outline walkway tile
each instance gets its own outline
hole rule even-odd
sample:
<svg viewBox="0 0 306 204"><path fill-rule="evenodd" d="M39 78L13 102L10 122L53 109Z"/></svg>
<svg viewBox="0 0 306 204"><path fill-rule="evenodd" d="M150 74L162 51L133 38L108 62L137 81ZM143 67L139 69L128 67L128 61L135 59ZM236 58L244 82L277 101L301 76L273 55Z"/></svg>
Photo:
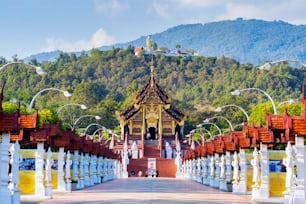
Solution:
<svg viewBox="0 0 306 204"><path fill-rule="evenodd" d="M21 204L84 204L131 204L195 204L199 203L204 204L248 204L252 203L250 195L235 195L231 193L222 191L188 180L184 180L168 178L130 178L126 179L118 179L101 184L86 188L86 189L74 191L70 193L56 193L53 195L53 199L43 200L28 200L23 199Z"/></svg>

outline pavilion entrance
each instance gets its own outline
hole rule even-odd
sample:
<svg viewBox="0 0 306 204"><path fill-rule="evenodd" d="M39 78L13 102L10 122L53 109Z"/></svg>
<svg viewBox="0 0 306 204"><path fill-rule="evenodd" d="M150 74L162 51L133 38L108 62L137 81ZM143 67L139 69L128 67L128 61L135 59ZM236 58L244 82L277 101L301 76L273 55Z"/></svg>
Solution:
<svg viewBox="0 0 306 204"><path fill-rule="evenodd" d="M150 127L149 130L149 138L148 139L152 140L156 140L157 139L156 134L156 128L154 127Z"/></svg>

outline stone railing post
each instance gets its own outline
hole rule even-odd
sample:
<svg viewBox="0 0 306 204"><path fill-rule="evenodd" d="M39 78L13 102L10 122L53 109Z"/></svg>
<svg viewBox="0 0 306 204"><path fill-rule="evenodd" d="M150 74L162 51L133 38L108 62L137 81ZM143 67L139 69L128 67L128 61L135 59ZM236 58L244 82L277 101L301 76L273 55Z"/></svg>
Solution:
<svg viewBox="0 0 306 204"><path fill-rule="evenodd" d="M79 161L80 157L79 152L78 150L74 150L73 163L73 180L77 182L78 183L80 182L79 175L79 171L78 167L79 165Z"/></svg>
<svg viewBox="0 0 306 204"><path fill-rule="evenodd" d="M2 143L0 143L0 195L1 201L3 204L6 203L10 204L11 202L11 196L10 192L8 188L9 178L9 174L8 170L9 164L9 159L10 139L10 134L6 133L2 133Z"/></svg>
<svg viewBox="0 0 306 204"><path fill-rule="evenodd" d="M226 168L225 163L225 158L223 154L222 153L220 160L219 167L220 165L220 180L219 189L222 190L227 191L226 179L225 174L225 168L226 170L225 166Z"/></svg>
<svg viewBox="0 0 306 204"><path fill-rule="evenodd" d="M197 168L196 166L197 169L196 174L196 181L200 183L201 181L201 172L202 174L201 165L201 157L198 157L196 161L197 161L196 164Z"/></svg>
<svg viewBox="0 0 306 204"><path fill-rule="evenodd" d="M208 168L207 161L208 160L207 157L202 157L202 184L208 185L206 184L208 184L207 179Z"/></svg>
<svg viewBox="0 0 306 204"><path fill-rule="evenodd" d="M46 196L51 197L52 197L52 165L54 164L54 160L52 158L52 152L50 147L49 147L47 152L46 167L45 166L46 170L46 179L45 177L46 185Z"/></svg>
<svg viewBox="0 0 306 204"><path fill-rule="evenodd" d="M79 165L80 163L79 170L79 179L77 185L77 189L83 189L85 187L84 176L84 153L81 153L80 156L80 160Z"/></svg>
<svg viewBox="0 0 306 204"><path fill-rule="evenodd" d="M283 191L284 197L284 204L291 204L293 199L295 188L295 184L294 186L295 180L294 170L295 160L295 154L294 150L291 145L289 141L288 143L285 152L286 152L286 156L283 160L283 164L285 165L286 169L286 181L285 186L287 189L284 193Z"/></svg>
<svg viewBox="0 0 306 204"><path fill-rule="evenodd" d="M38 197L45 197L45 193L44 178L44 167L43 169L44 163L44 143L42 142L38 142L37 145L36 155L35 164L35 195Z"/></svg>
<svg viewBox="0 0 306 204"><path fill-rule="evenodd" d="M229 183L232 185L232 160L231 153L228 151L226 151L225 159L226 169L226 183L230 184Z"/></svg>
<svg viewBox="0 0 306 204"><path fill-rule="evenodd" d="M70 151L67 152L66 161L66 176L65 174L66 180L66 186L65 190L68 192L71 192L71 173L70 171L72 163Z"/></svg>
<svg viewBox="0 0 306 204"><path fill-rule="evenodd" d="M11 157L10 162L11 166L10 181L9 188L11 192L12 196L12 204L20 204L20 190L17 186L19 183L19 166L20 158L19 154L20 146L18 142L18 140L17 139L15 143L11 145L10 152Z"/></svg>
<svg viewBox="0 0 306 204"><path fill-rule="evenodd" d="M258 185L259 179L259 154L256 147L255 146L253 153L253 159L251 160L251 164L253 168L253 175L252 180L254 184L252 186L252 198L253 200L258 198L259 194L259 183Z"/></svg>
<svg viewBox="0 0 306 204"><path fill-rule="evenodd" d="M239 164L237 152L235 150L233 157L232 165L233 169L233 193L237 193L238 192L238 188L239 174Z"/></svg>
<svg viewBox="0 0 306 204"><path fill-rule="evenodd" d="M98 176L97 181L99 183L103 182L102 181L102 157L100 156L98 157L97 170L97 178Z"/></svg>
<svg viewBox="0 0 306 204"><path fill-rule="evenodd" d="M260 150L259 152L261 160L260 165L261 163L261 183L259 191L259 197L263 199L268 199L269 197L270 185L269 166L269 154L267 145L261 143L260 146Z"/></svg>
<svg viewBox="0 0 306 204"><path fill-rule="evenodd" d="M89 153L85 153L84 160L84 184L85 186L89 186L92 184L90 183L89 170L90 160Z"/></svg>
<svg viewBox="0 0 306 204"><path fill-rule="evenodd" d="M215 173L215 161L214 156L211 156L210 159L210 165L209 163L210 167L210 171L209 180L210 181L209 185L212 187L214 187Z"/></svg>
<svg viewBox="0 0 306 204"><path fill-rule="evenodd" d="M238 193L242 194L246 194L247 192L247 173L246 156L245 151L244 149L240 149L239 152L239 157L240 173L240 179L238 185Z"/></svg>
<svg viewBox="0 0 306 204"><path fill-rule="evenodd" d="M305 163L306 150L304 144L304 137L301 137L296 135L295 138L295 142L296 160L297 174L296 183L296 187L293 199L293 203L295 204L299 204L305 202L306 198L305 191L305 169L306 161Z"/></svg>
<svg viewBox="0 0 306 204"><path fill-rule="evenodd" d="M64 166L65 162L64 160L65 156L64 147L60 147L59 149L58 156L58 169L57 174L58 176L57 180L58 182L57 186L58 184L57 190L61 192L65 192L66 190L66 183L64 179Z"/></svg>
<svg viewBox="0 0 306 204"><path fill-rule="evenodd" d="M218 188L219 188L220 182L220 158L218 153L215 153L215 175L213 187Z"/></svg>
<svg viewBox="0 0 306 204"><path fill-rule="evenodd" d="M95 181L96 173L96 166L95 166L96 164L95 159L95 155L92 154L90 157L90 164L89 168L90 180L90 185L94 185Z"/></svg>

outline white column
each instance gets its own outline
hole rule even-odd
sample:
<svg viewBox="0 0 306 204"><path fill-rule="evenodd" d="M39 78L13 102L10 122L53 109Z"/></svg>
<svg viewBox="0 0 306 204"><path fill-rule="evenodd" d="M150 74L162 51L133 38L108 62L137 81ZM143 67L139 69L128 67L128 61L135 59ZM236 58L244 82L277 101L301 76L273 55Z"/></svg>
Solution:
<svg viewBox="0 0 306 204"><path fill-rule="evenodd" d="M95 159L94 155L91 155L90 158L89 172L90 178L90 185L94 185L95 181L95 174L96 172L95 167L96 169L95 164Z"/></svg>
<svg viewBox="0 0 306 204"><path fill-rule="evenodd" d="M66 190L67 192L71 192L71 173L70 171L72 163L70 151L68 150L66 158L66 175L65 173L66 181Z"/></svg>
<svg viewBox="0 0 306 204"><path fill-rule="evenodd" d="M90 181L89 172L89 166L90 160L89 153L85 153L84 160L84 182L85 186L89 186L91 185Z"/></svg>
<svg viewBox="0 0 306 204"><path fill-rule="evenodd" d="M233 157L232 165L233 169L233 193L237 193L238 192L238 188L239 174L239 164L237 152L235 150Z"/></svg>
<svg viewBox="0 0 306 204"><path fill-rule="evenodd" d="M196 180L197 182L201 182L201 172L202 174L201 167L201 158L199 158L201 157L197 158L196 163L196 170L197 168L196 175Z"/></svg>
<svg viewBox="0 0 306 204"><path fill-rule="evenodd" d="M231 182L232 180L232 160L231 155L229 151L226 151L225 159L226 167L226 182L232 184Z"/></svg>
<svg viewBox="0 0 306 204"><path fill-rule="evenodd" d="M208 185L206 184L208 184L207 179L208 181L207 177L208 169L207 160L209 160L205 157L202 157L202 184Z"/></svg>
<svg viewBox="0 0 306 204"><path fill-rule="evenodd" d="M306 198L305 194L305 168L306 170L305 163L305 155L306 157L304 142L304 137L296 136L295 139L296 159L297 174L296 183L296 187L293 199L293 203L296 204L300 204L305 203Z"/></svg>
<svg viewBox="0 0 306 204"><path fill-rule="evenodd" d="M238 185L238 193L242 194L246 194L247 192L247 173L246 156L245 151L244 149L240 149L239 153L239 157L240 173L240 179Z"/></svg>
<svg viewBox="0 0 306 204"><path fill-rule="evenodd" d="M196 158L192 159L192 180L194 180L195 182L196 178L196 174L197 168L196 159L194 159Z"/></svg>
<svg viewBox="0 0 306 204"><path fill-rule="evenodd" d="M210 185L211 175L210 177L211 173L211 169L210 171L211 167L211 163L210 165L211 161L211 157L209 156L207 156L207 176L206 183L204 184Z"/></svg>
<svg viewBox="0 0 306 204"><path fill-rule="evenodd" d="M94 155L93 160L94 164L93 165L93 170L92 174L93 172L93 177L94 183L99 183L98 181L97 170L97 165L98 167L97 162L98 164L97 160L98 162L97 155Z"/></svg>
<svg viewBox="0 0 306 204"><path fill-rule="evenodd" d="M98 157L97 170L97 174L98 178L97 182L100 183L102 182L102 157L100 156Z"/></svg>
<svg viewBox="0 0 306 204"><path fill-rule="evenodd" d="M226 170L225 166L226 168L225 163L225 158L223 154L222 153L220 160L219 167L220 165L220 180L219 189L225 191L227 191L226 179L225 174L225 168Z"/></svg>
<svg viewBox="0 0 306 204"><path fill-rule="evenodd" d="M46 191L45 195L49 197L52 197L52 168L51 168L54 162L52 158L52 152L50 147L49 147L47 152L46 167L45 166L46 170L46 179L45 177L46 185Z"/></svg>
<svg viewBox="0 0 306 204"><path fill-rule="evenodd" d="M81 153L80 158L79 174L79 179L77 185L77 189L83 189L85 187L84 180L84 153Z"/></svg>
<svg viewBox="0 0 306 204"><path fill-rule="evenodd" d="M215 175L213 187L218 188L219 188L220 182L220 158L218 153L215 153Z"/></svg>
<svg viewBox="0 0 306 204"><path fill-rule="evenodd" d="M295 192L294 176L294 172L295 158L294 160L295 154L294 150L292 147L289 141L286 148L286 156L283 160L283 164L285 165L286 169L286 181L285 186L287 189L287 190L283 192L284 196L284 204L291 204L293 200L294 190Z"/></svg>
<svg viewBox="0 0 306 204"><path fill-rule="evenodd" d="M20 204L20 190L17 186L19 183L19 164L20 158L19 154L20 146L18 142L18 140L17 139L15 143L11 145L10 152L11 157L10 162L11 166L10 181L9 188L11 192L12 196L12 204Z"/></svg>
<svg viewBox="0 0 306 204"><path fill-rule="evenodd" d="M77 182L78 184L79 182L79 171L78 167L79 165L79 161L80 155L79 157L79 152L78 150L74 150L73 163L73 180Z"/></svg>
<svg viewBox="0 0 306 204"><path fill-rule="evenodd" d="M260 152L259 150L261 160L260 165L261 163L261 183L259 191L259 197L263 199L268 199L269 197L270 184L269 167L269 154L268 149L266 144L262 144L261 142L260 147Z"/></svg>
<svg viewBox="0 0 306 204"><path fill-rule="evenodd" d="M175 163L176 165L176 178L181 178L182 176L182 169L181 171L182 165L181 150L180 148L177 148L176 153Z"/></svg>
<svg viewBox="0 0 306 204"><path fill-rule="evenodd" d="M215 161L214 156L211 156L210 159L210 172L209 181L210 181L209 185L212 187L214 186L215 174Z"/></svg>
<svg viewBox="0 0 306 204"><path fill-rule="evenodd" d="M251 160L251 164L253 168L253 173L252 180L254 184L252 186L252 199L254 200L259 198L259 183L258 185L259 179L259 154L256 147L255 146L253 153L253 159Z"/></svg>
<svg viewBox="0 0 306 204"><path fill-rule="evenodd" d="M190 158L188 161L188 179L192 179L192 168L193 164L192 166L192 161Z"/></svg>
<svg viewBox="0 0 306 204"><path fill-rule="evenodd" d="M10 204L11 202L11 196L10 192L8 188L9 176L8 170L9 164L9 158L10 138L10 134L6 133L2 133L2 142L0 145L0 195L1 201L3 204L6 203Z"/></svg>
<svg viewBox="0 0 306 204"><path fill-rule="evenodd" d="M124 144L123 153L122 163L123 167L122 177L124 178L128 178L128 176L127 165L129 164L128 151L127 141L125 140Z"/></svg>
<svg viewBox="0 0 306 204"><path fill-rule="evenodd" d="M37 143L36 157L35 162L35 195L38 197L44 197L45 195L44 176L44 171L43 167L44 163L44 143L42 142L38 142L40 143Z"/></svg>
<svg viewBox="0 0 306 204"><path fill-rule="evenodd" d="M60 147L59 149L58 156L58 170L57 174L58 176L57 180L58 182L57 186L58 184L57 190L60 191L65 192L66 190L66 184L64 178L64 165L65 161L64 160L65 156L64 147Z"/></svg>

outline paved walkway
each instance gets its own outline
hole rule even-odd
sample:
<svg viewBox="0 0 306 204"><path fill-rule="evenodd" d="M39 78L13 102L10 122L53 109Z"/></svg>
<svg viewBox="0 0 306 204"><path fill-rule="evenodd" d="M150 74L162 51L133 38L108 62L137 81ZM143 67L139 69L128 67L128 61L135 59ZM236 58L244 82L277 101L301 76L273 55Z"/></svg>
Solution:
<svg viewBox="0 0 306 204"><path fill-rule="evenodd" d="M198 203L205 204L248 204L252 203L250 195L235 195L231 193L222 191L188 180L183 180L167 178L129 178L127 179L119 179L100 184L80 190L73 191L70 193L54 193L52 199L36 199L28 197L22 197L22 204L84 204L108 204L112 203L121 204L181 204L194 204Z"/></svg>

